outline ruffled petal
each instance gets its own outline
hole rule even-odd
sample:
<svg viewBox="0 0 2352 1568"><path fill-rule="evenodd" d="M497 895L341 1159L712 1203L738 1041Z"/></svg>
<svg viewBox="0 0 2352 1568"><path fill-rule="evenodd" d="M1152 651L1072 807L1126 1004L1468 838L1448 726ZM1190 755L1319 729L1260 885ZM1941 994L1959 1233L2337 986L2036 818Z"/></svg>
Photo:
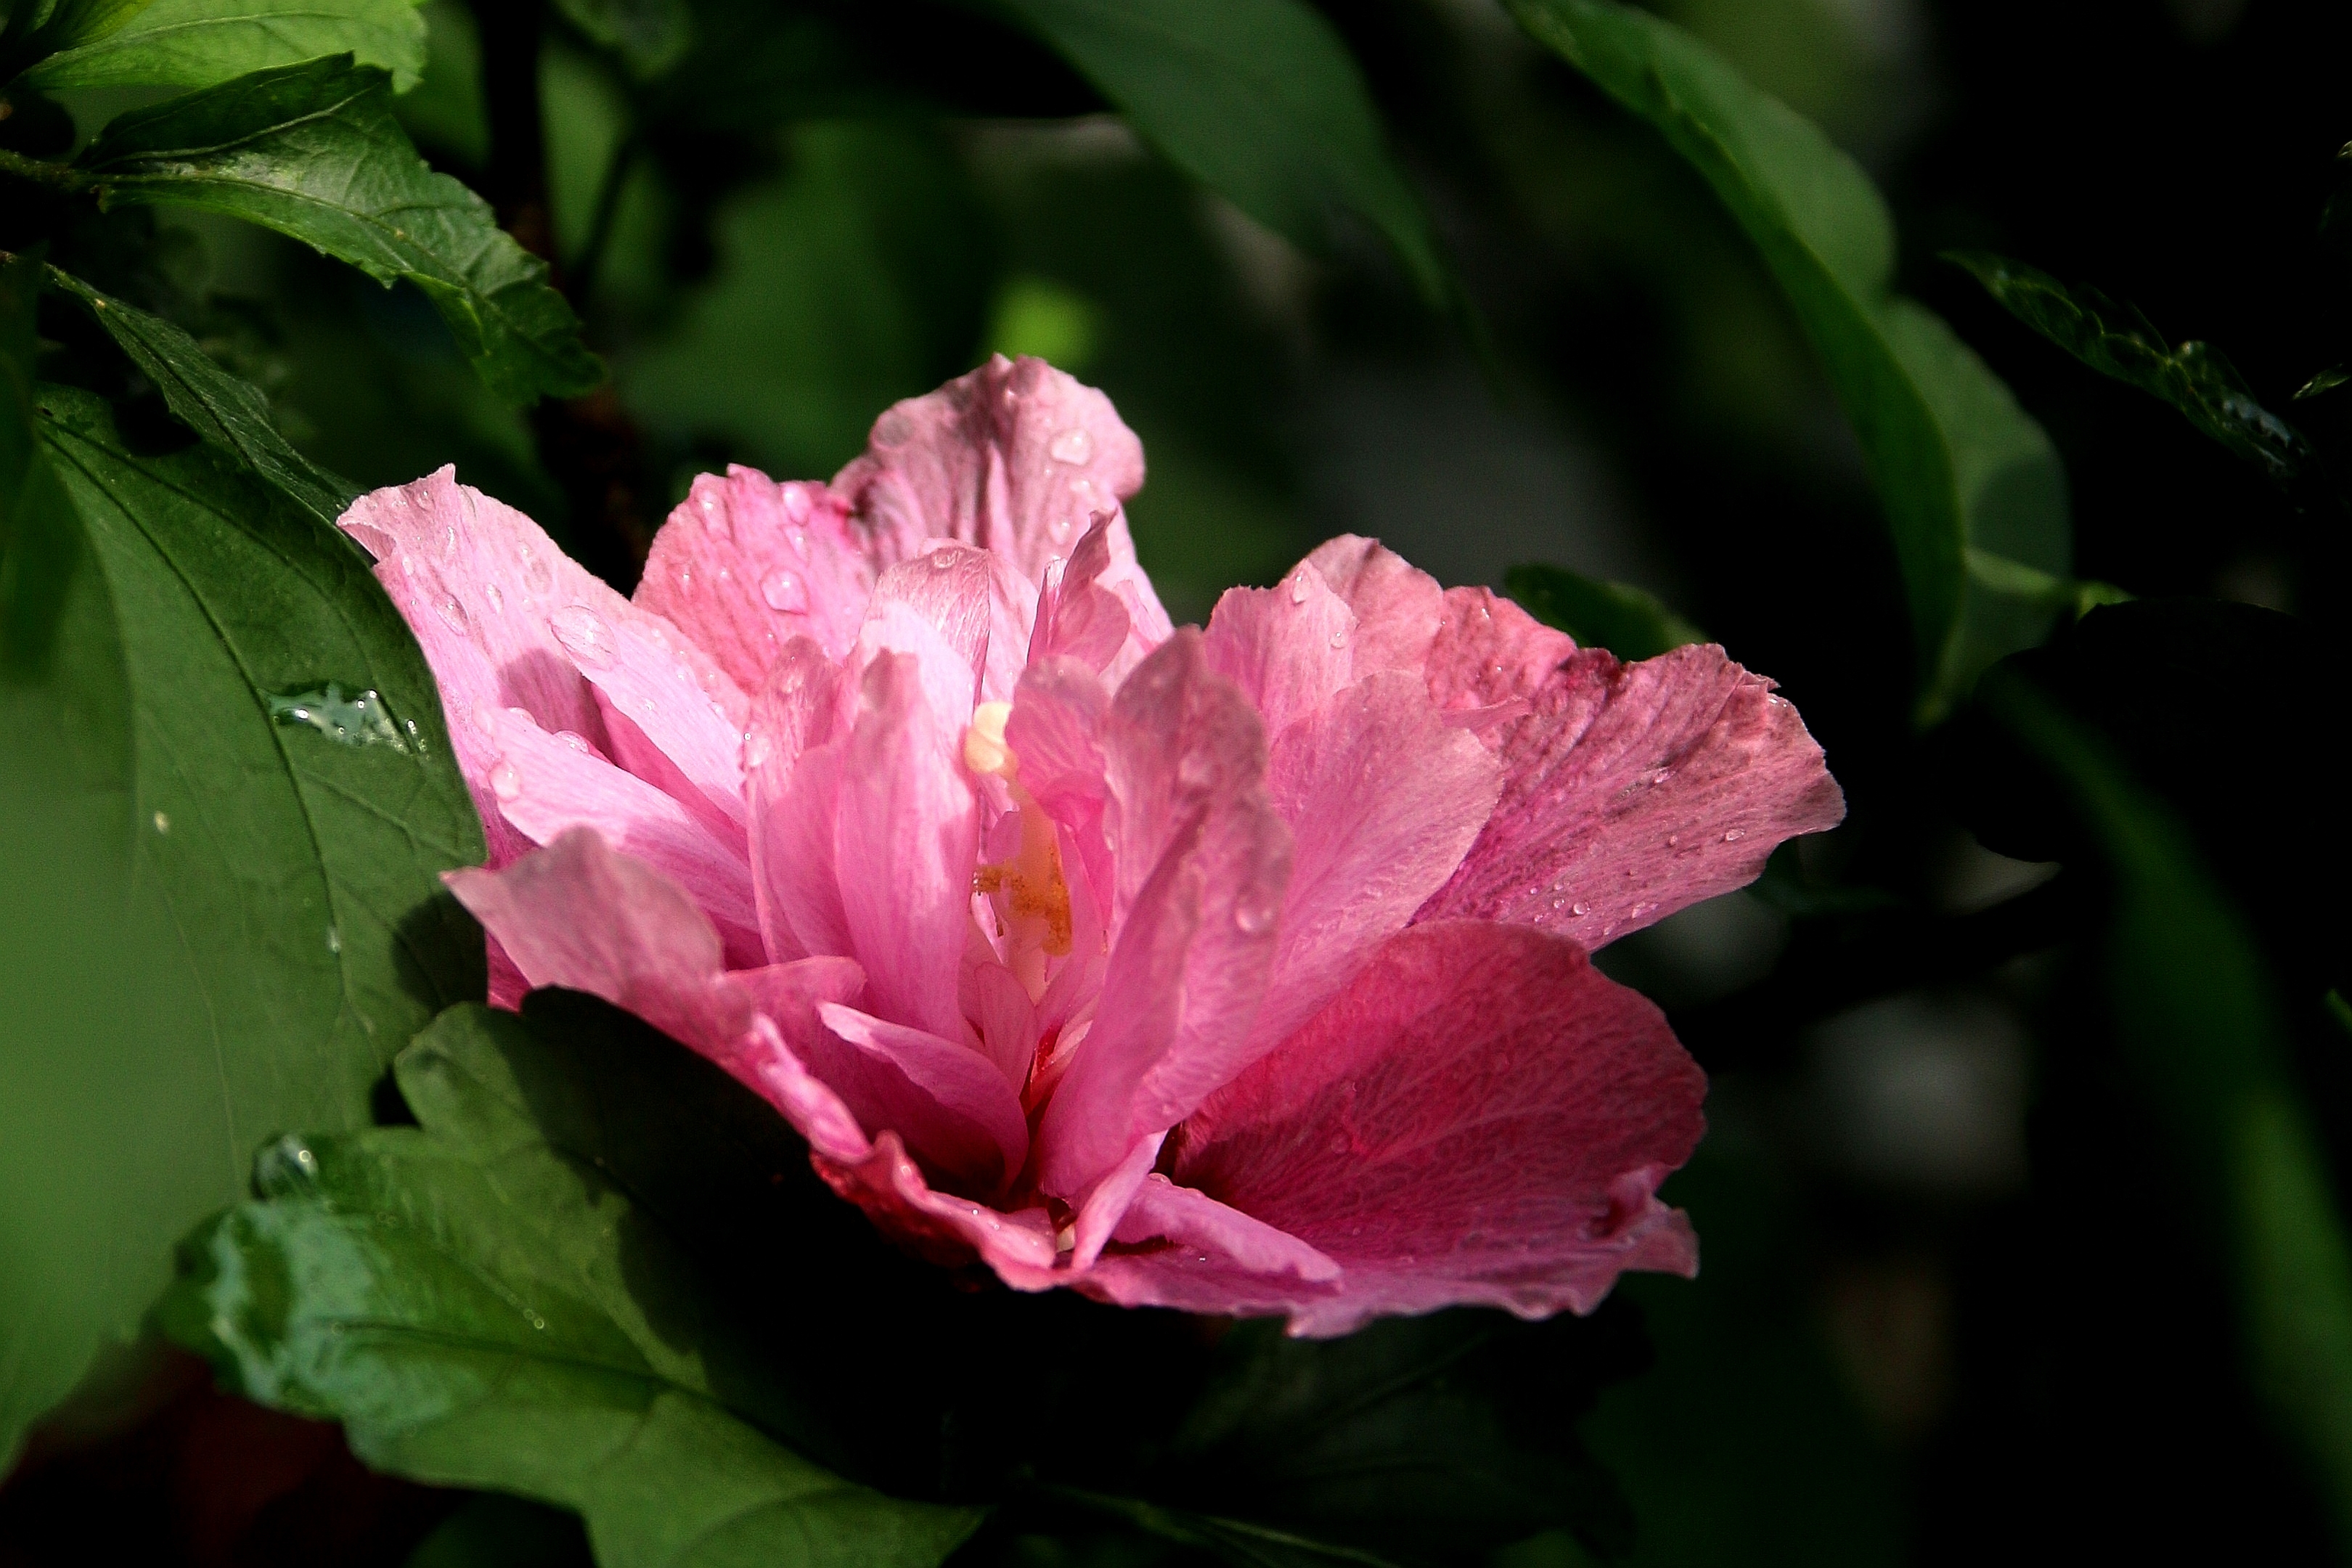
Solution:
<svg viewBox="0 0 2352 1568"><path fill-rule="evenodd" d="M861 540L849 527L846 504L821 483L776 482L756 470L736 465L724 476L702 474L656 535L635 599L678 626L748 693L759 690L782 646L797 637L809 637L836 659L846 654L861 624L877 574Z"/></svg>
<svg viewBox="0 0 2352 1568"><path fill-rule="evenodd" d="M1351 645L1353 673L1358 679L1379 670L1423 671L1441 621L1444 595L1436 580L1373 540L1344 534L1326 542L1310 553L1304 564L1316 570L1353 613L1357 627Z"/></svg>
<svg viewBox="0 0 2352 1568"><path fill-rule="evenodd" d="M1453 643L1453 670L1480 679L1447 688L1493 703L1524 692L1525 709L1483 732L1506 768L1502 795L1486 828L1450 882L1420 911L1420 920L1457 917L1501 920L1562 932L1591 948L1755 879L1772 849L1788 837L1832 827L1843 816L1843 797L1794 708L1713 645L1687 647L1629 666L1599 650L1576 651L1537 676L1554 650L1509 622L1499 601L1486 654L1468 637Z"/></svg>
<svg viewBox="0 0 2352 1568"><path fill-rule="evenodd" d="M1258 710L1269 737L1277 737L1294 721L1312 712L1353 679L1355 616L1311 566L1302 565L1275 589L1228 589L1214 606L1202 645L1211 668L1237 684Z"/></svg>
<svg viewBox="0 0 2352 1568"><path fill-rule="evenodd" d="M1336 1289L1300 1292L1286 1304L1297 1333L1342 1334L1375 1316L1460 1304L1494 1304L1527 1317L1591 1310L1626 1268L1695 1272L1696 1253L1685 1221L1654 1199L1656 1184L1687 1157L1703 1130L1704 1078L1649 1001L1598 974L1574 942L1525 928L1461 921L1417 927L1393 937L1341 995L1294 1037L1214 1096L1181 1128L1173 1179L1326 1254L1342 1268ZM1263 1287L1234 1309L1265 1310Z"/></svg>
<svg viewBox="0 0 2352 1568"><path fill-rule="evenodd" d="M1250 1026L1270 969L1290 854L1289 835L1265 795L1265 742L1256 714L1236 687L1209 668L1197 632L1181 631L1140 666L1116 695L1101 737L1108 793L1104 830L1116 867L1111 948L1091 1029L1039 1126L1040 1175L1046 1191L1076 1202L1143 1137L1171 1126L1241 1067L1250 1048Z"/></svg>
<svg viewBox="0 0 2352 1568"><path fill-rule="evenodd" d="M1278 735L1272 749L1266 783L1273 807L1292 830L1294 851L1272 976L1253 1032L1261 1047L1272 1047L1321 1007L1383 940L1408 924L1428 897L1445 885L1491 816L1501 784L1501 766L1476 738L1445 723L1417 674L1387 670L1359 681Z"/></svg>
<svg viewBox="0 0 2352 1568"><path fill-rule="evenodd" d="M1027 1154L1028 1131L1016 1094L994 1064L970 1047L828 1001L816 1008L824 1033L801 1051L811 1070L836 1090L866 1129L896 1131L913 1152L940 1170L953 1173L971 1191L995 1192L1020 1171Z"/></svg>

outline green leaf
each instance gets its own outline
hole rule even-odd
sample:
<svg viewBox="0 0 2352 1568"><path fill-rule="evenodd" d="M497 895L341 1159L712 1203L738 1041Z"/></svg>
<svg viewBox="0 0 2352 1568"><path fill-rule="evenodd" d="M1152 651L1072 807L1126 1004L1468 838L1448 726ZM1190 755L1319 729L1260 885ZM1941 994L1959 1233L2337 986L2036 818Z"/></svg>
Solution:
<svg viewBox="0 0 2352 1568"><path fill-rule="evenodd" d="M2006 258L1981 252L1952 252L1945 258L1970 271L1997 301L2029 327L2094 370L2152 395L2179 411L2194 428L2259 468L2280 488L2295 492L2312 479L2316 458L2302 433L2261 405L2225 355L2196 340L2172 347L2141 312L2087 286L2070 289L2044 272ZM2324 372L2305 391L2326 391Z"/></svg>
<svg viewBox="0 0 2352 1568"><path fill-rule="evenodd" d="M361 1126L392 1050L440 1007L483 987L480 937L438 885L437 872L482 858L481 831L447 745L430 675L394 608L334 531L201 447L159 457L130 447L101 401L72 389L40 388L37 420L57 489L40 484L8 551L9 639L30 644L8 692L6 987L0 1023L0 1211L6 1234L0 1318L0 1451L70 1387L101 1341L130 1332L167 1277L170 1243L198 1217L237 1197L259 1141L287 1125ZM268 696L327 676L373 692L401 721L404 749L347 747L272 719Z"/></svg>
<svg viewBox="0 0 2352 1568"><path fill-rule="evenodd" d="M684 0L556 0L556 9L591 42L618 57L633 76L642 80L659 76L678 63L692 44L692 16Z"/></svg>
<svg viewBox="0 0 2352 1568"><path fill-rule="evenodd" d="M1507 595L1538 619L1570 635L1583 646L1602 647L1624 661L1647 659L1681 646L1708 641L1704 632L1642 588L1591 578L1559 567L1532 563L1511 568L1505 579Z"/></svg>
<svg viewBox="0 0 2352 1568"><path fill-rule="evenodd" d="M320 521L331 524L359 493L350 483L320 468L296 451L276 429L262 391L218 365L181 327L106 295L78 278L52 268L49 278L58 288L77 299L160 391L172 413L201 437L244 465Z"/></svg>
<svg viewBox="0 0 2352 1568"><path fill-rule="evenodd" d="M412 0L153 0L133 17L107 33L47 56L17 79L22 85L44 90L107 87L210 87L253 71L345 53L392 74L394 91L404 92L415 84L425 60L425 23Z"/></svg>
<svg viewBox="0 0 2352 1568"><path fill-rule="evenodd" d="M2106 953L2112 1000L2122 1037L2184 1157L2190 1190L2203 1195L2215 1233L2226 1237L2253 1383L2305 1454L2335 1509L2340 1537L2352 1546L2352 1262L2321 1143L2297 1093L2284 1023L2267 969L2245 921L2207 874L2188 831L2091 733L2028 679L2006 669L1989 675L1981 691L1985 704L2064 781L2115 875L2117 898Z"/></svg>
<svg viewBox="0 0 2352 1568"><path fill-rule="evenodd" d="M48 6L40 0L17 0L0 36L0 82L14 77L26 65L56 51L68 50L109 37L136 18L153 0L59 0Z"/></svg>
<svg viewBox="0 0 2352 1568"><path fill-rule="evenodd" d="M1137 132L1182 170L1224 195L1244 212L1312 252L1328 250L1333 216L1344 208L1368 220L1393 248L1414 285L1433 306L1446 301L1450 288L1422 205L1386 151L1379 115L1353 58L1330 24L1300 0L994 0L997 7L1060 53L1124 113Z"/></svg>
<svg viewBox="0 0 2352 1568"><path fill-rule="evenodd" d="M1100 1494L1072 1488L1040 1488L1041 1495L1080 1510L1119 1521L1151 1537L1200 1550L1235 1568L1328 1568L1335 1563L1351 1568L1396 1568L1390 1559L1367 1551L1318 1541L1259 1525L1113 1494Z"/></svg>
<svg viewBox="0 0 2352 1568"><path fill-rule="evenodd" d="M1927 310L1890 291L1895 255L1890 216L1864 173L1810 123L1746 82L1716 53L1664 20L1605 0L1508 0L1525 28L1655 129L1703 176L1748 235L1813 343L1859 438L1893 536L1916 640L1920 721L1938 718L1992 660L2041 639L2054 614L2048 601L1996 586L2001 572L1971 572L1971 554L2019 565L2054 582L2070 576L2071 546L2063 474L2052 444L2000 381Z"/></svg>
<svg viewBox="0 0 2352 1568"><path fill-rule="evenodd" d="M678 1152L697 1095L659 1104L619 1099L631 1050L655 1058L635 1076L718 1075L681 1048L574 1000L548 1010L534 1013L576 1026L559 1045L525 1020L477 1006L452 1011L400 1058L400 1080L423 1124L336 1138L286 1139L263 1156L256 1181L266 1200L232 1210L191 1238L185 1272L158 1313L170 1334L208 1355L247 1394L282 1408L341 1420L356 1453L373 1466L430 1481L511 1491L581 1511L604 1568L746 1563L931 1565L977 1525L979 1510L892 1500L819 1468L721 1401L679 1239L695 1217L664 1206L701 1163Z"/></svg>
<svg viewBox="0 0 2352 1568"><path fill-rule="evenodd" d="M580 340L578 319L548 280L547 268L497 227L488 205L459 182L428 170L392 116L385 74L341 57L259 72L114 119L78 162L106 204L183 205L220 212L279 231L358 268L385 285L406 279L430 297L484 381L510 402L583 394L600 383L603 366Z"/></svg>

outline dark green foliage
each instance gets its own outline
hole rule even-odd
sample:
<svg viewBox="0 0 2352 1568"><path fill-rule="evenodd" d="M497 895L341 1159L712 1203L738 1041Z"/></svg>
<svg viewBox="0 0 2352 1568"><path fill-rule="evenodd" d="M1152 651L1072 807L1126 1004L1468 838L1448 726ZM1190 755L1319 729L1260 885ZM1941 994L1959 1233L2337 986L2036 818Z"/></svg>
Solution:
<svg viewBox="0 0 2352 1568"><path fill-rule="evenodd" d="M1916 645L1920 716L1940 717L1990 662L2043 636L2057 601L2051 591L2071 574L2065 479L2047 437L1980 361L1931 311L1891 291L1895 243L1889 214L1864 173L1812 126L1743 80L1713 51L1664 20L1606 0L1513 0L1512 10L1530 32L1654 128L1703 175L1759 252L1822 359L1867 458L1901 565Z"/></svg>
<svg viewBox="0 0 2352 1568"><path fill-rule="evenodd" d="M1580 645L1602 647L1628 662L1652 658L1680 646L1706 641L1706 634L1645 591L1633 586L1595 579L1558 567L1531 563L1513 568L1504 581L1507 595L1537 618L1572 636Z"/></svg>
<svg viewBox="0 0 2352 1568"><path fill-rule="evenodd" d="M220 212L279 231L356 267L381 282L411 281L432 300L484 381L512 402L586 392L602 379L602 365L580 341L577 317L547 280L547 268L497 227L488 204L455 180L427 169L391 115L387 77L344 56L260 72L117 118L77 162L106 204L173 204Z"/></svg>
<svg viewBox="0 0 2352 1568"><path fill-rule="evenodd" d="M46 90L106 87L208 87L252 72L343 52L392 73L396 91L413 87L425 60L425 25L413 0L239 0L228 6L213 0L146 0L146 4L110 6L108 25L101 28L80 27L71 38L37 35L28 47L56 49L21 74L19 84Z"/></svg>
<svg viewBox="0 0 2352 1568"><path fill-rule="evenodd" d="M2156 396L2179 410L2193 427L2259 468L2284 490L2300 495L2319 480L2316 458L2303 434L2260 405L2224 354L2202 342L2189 341L2173 347L2141 312L2087 286L2068 287L2049 275L2017 261L1983 252L1955 252L1946 258L1969 270L2002 306L2031 328L2094 370ZM2326 391L2324 374L2297 395Z"/></svg>
<svg viewBox="0 0 2352 1568"><path fill-rule="evenodd" d="M33 405L47 453L23 544L8 551L27 588L56 596L31 614L11 607L9 637L27 640L26 723L48 710L58 735L31 748L6 816L31 830L21 910L74 981L36 983L6 1055L10 1215L31 1231L10 1269L5 1363L17 1371L0 1400L0 1434L12 1445L24 1422L68 1388L100 1337L127 1332L163 1279L161 1246L240 1190L255 1147L280 1128L364 1125L371 1089L401 1044L436 1010L482 987L479 936L436 883L439 870L481 858L480 829L452 759L430 675L396 613L341 536L202 447L156 453L130 439L105 404L85 393L44 386ZM273 692L315 685L323 673L380 693L409 745L351 748L277 724L268 703ZM37 577L35 551L55 552Z"/></svg>

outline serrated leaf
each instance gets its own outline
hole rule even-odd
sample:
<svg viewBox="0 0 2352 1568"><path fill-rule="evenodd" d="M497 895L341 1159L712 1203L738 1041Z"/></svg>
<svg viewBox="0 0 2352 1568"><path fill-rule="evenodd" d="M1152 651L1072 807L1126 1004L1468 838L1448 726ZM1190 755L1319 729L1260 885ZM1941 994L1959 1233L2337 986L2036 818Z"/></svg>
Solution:
<svg viewBox="0 0 2352 1568"><path fill-rule="evenodd" d="M278 231L357 267L383 284L406 279L430 297L483 380L510 402L583 394L602 381L603 366L581 341L579 319L549 282L546 266L498 228L488 205L457 181L429 170L392 116L387 76L341 57L263 71L116 118L78 161L105 204L184 205L225 213Z"/></svg>
<svg viewBox="0 0 2352 1568"><path fill-rule="evenodd" d="M1379 115L1352 57L1328 22L1299 0L995 0L997 7L1064 56L1125 115L1137 132L1181 169L1228 197L1243 211L1311 251L1328 250L1334 213L1345 208L1368 220L1392 247L1416 288L1433 305L1444 302L1450 288L1423 208L1386 149Z"/></svg>
<svg viewBox="0 0 2352 1568"><path fill-rule="evenodd" d="M49 275L55 286L80 301L95 320L156 386L172 413L199 437L250 469L323 522L331 523L359 493L349 482L321 469L297 452L276 429L262 391L218 365L181 327L107 295L79 279L53 268Z"/></svg>
<svg viewBox="0 0 2352 1568"><path fill-rule="evenodd" d="M2259 468L2279 487L2294 493L2312 479L2315 457L2301 432L2260 405L2224 354L2200 341L2173 345L2137 310L2086 286L2071 287L2023 263L1985 252L1952 252L1945 258L1970 272L1994 299L2020 321L2090 368L2154 395L2177 409L2194 428ZM2326 372L2296 396L2326 391Z"/></svg>
<svg viewBox="0 0 2352 1568"><path fill-rule="evenodd" d="M2049 602L2009 594L1969 567L1970 552L2013 563L2053 581L2070 576L2071 543L2063 470L2049 439L1995 375L1929 310L1891 291L1895 248L1890 216L1866 175L1811 124L1746 81L1715 52L1667 22L1609 0L1507 0L1525 28L1652 126L1705 178L1750 239L1812 342L1863 447L1901 566L1916 652L1919 719L1934 721L1999 657L2038 641L2053 618Z"/></svg>
<svg viewBox="0 0 2352 1568"><path fill-rule="evenodd" d="M2352 1261L2325 1154L2293 1078L2288 1041L2271 977L2244 920L2207 874L2191 838L2169 811L2124 768L2098 737L2028 679L2005 668L1986 677L1983 701L2062 780L2116 879L2116 899L2105 956L2118 1027L2152 1100L2168 1125L2212 1232L2227 1237L2222 1263L2231 1270L2253 1383L2303 1448L2334 1508L2340 1540L2352 1543Z"/></svg>
<svg viewBox="0 0 2352 1568"><path fill-rule="evenodd" d="M599 1098L616 1049L654 1047L660 1073L716 1071L637 1026L614 1027L607 1013L572 1012L601 1068L567 1077L561 1050L523 1020L475 1006L449 1014L402 1058L401 1080L424 1124L331 1139L286 1140L264 1157L257 1179L267 1200L231 1211L191 1239L188 1270L159 1312L169 1332L206 1354L248 1394L280 1407L341 1420L356 1452L373 1466L426 1480L510 1491L580 1510L605 1568L742 1563L929 1565L941 1560L978 1523L978 1510L893 1500L818 1467L725 1404L702 1354L708 1340L681 1286L678 1219L646 1199L593 1151L651 1178L658 1154L630 1137L644 1122L701 1102L621 1105ZM671 1181L690 1180L695 1162L670 1158Z"/></svg>
<svg viewBox="0 0 2352 1568"><path fill-rule="evenodd" d="M79 390L39 389L42 445L79 530L79 543L32 576L65 593L44 675L12 687L9 700L51 709L55 738L10 749L8 910L27 922L26 941L8 940L9 994L0 1011L0 1205L9 1230L0 1342L0 1449L70 1386L101 1340L131 1331L166 1276L170 1242L197 1217L238 1196L258 1142L285 1125L361 1126L391 1052L440 1006L482 989L480 936L438 886L437 872L483 858L479 826L449 752L430 674L394 608L332 530L203 447L152 456L126 444L104 403ZM351 748L272 719L268 695L326 676L379 693L417 746ZM25 588L25 552L12 546L7 571ZM12 637L31 618L10 609Z"/></svg>
<svg viewBox="0 0 2352 1568"><path fill-rule="evenodd" d="M1538 619L1571 636L1580 645L1601 647L1626 662L1650 658L1677 647L1708 641L1706 634L1646 591L1631 585L1592 578L1554 566L1532 563L1511 568L1504 580L1508 595Z"/></svg>
<svg viewBox="0 0 2352 1568"><path fill-rule="evenodd" d="M55 51L68 50L100 40L124 27L154 0L60 0L46 6L41 0L20 0L11 10L5 28L0 28L0 82L15 77L23 68Z"/></svg>
<svg viewBox="0 0 2352 1568"><path fill-rule="evenodd" d="M424 64L426 32L414 0L156 0L105 35L49 54L17 79L23 85L46 91L101 87L209 87L254 71L348 52L362 65L382 68L392 74L394 91L405 92L415 84Z"/></svg>

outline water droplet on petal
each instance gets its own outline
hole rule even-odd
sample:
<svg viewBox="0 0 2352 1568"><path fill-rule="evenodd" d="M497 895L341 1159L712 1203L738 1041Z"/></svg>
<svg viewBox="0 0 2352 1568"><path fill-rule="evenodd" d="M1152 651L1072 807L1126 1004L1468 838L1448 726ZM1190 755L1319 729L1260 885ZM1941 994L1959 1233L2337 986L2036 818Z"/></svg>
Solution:
<svg viewBox="0 0 2352 1568"><path fill-rule="evenodd" d="M1582 901L1576 901L1570 905L1570 911L1572 916L1580 917L1584 916L1590 912L1588 904Z"/></svg>
<svg viewBox="0 0 2352 1568"><path fill-rule="evenodd" d="M524 587L534 595L544 595L551 590L551 574L548 563L526 545L520 552L520 571Z"/></svg>
<svg viewBox="0 0 2352 1568"><path fill-rule="evenodd" d="M463 636L468 632L468 621L463 606L454 595L444 594L436 600L436 609L437 616L452 633Z"/></svg>
<svg viewBox="0 0 2352 1568"><path fill-rule="evenodd" d="M797 483L788 483L782 487L782 502L787 517L794 523L804 521L812 509L812 502L806 487Z"/></svg>
<svg viewBox="0 0 2352 1568"><path fill-rule="evenodd" d="M1666 845L1670 847L1677 846L1679 842L1679 834L1669 834L1666 838Z"/></svg>
<svg viewBox="0 0 2352 1568"><path fill-rule="evenodd" d="M1333 630L1329 637L1329 646L1335 649L1344 647L1348 641L1348 631L1343 627Z"/></svg>
<svg viewBox="0 0 2352 1568"><path fill-rule="evenodd" d="M1093 444L1089 433L1082 427L1074 427L1057 434L1049 444L1049 455L1057 462L1074 465L1087 463L1093 453Z"/></svg>
<svg viewBox="0 0 2352 1568"><path fill-rule="evenodd" d="M550 632L562 647L583 665L600 669L611 667L614 659L615 641L613 629L600 615L583 605L573 605L555 613L549 620Z"/></svg>
<svg viewBox="0 0 2352 1568"><path fill-rule="evenodd" d="M743 755L743 764L746 769L755 770L764 766L773 756L773 740L766 731L754 731L746 738Z"/></svg>
<svg viewBox="0 0 2352 1568"><path fill-rule="evenodd" d="M488 781L495 796L502 801L514 799L520 792L521 783L519 772L509 761L500 758L493 763L488 772Z"/></svg>
<svg viewBox="0 0 2352 1568"><path fill-rule="evenodd" d="M761 582L761 596L770 608L782 613L801 613L808 609L808 598L799 578L789 571L779 569L768 573Z"/></svg>
<svg viewBox="0 0 2352 1568"><path fill-rule="evenodd" d="M1723 837L1724 842L1735 842L1744 837L1744 829L1733 828L1726 831Z"/></svg>
<svg viewBox="0 0 2352 1568"><path fill-rule="evenodd" d="M496 583L486 584L485 592L490 606L494 614L503 614L504 598L502 590Z"/></svg>
<svg viewBox="0 0 2352 1568"><path fill-rule="evenodd" d="M1293 575L1290 592L1290 602L1295 605L1304 604L1311 592L1306 571L1302 569Z"/></svg>
<svg viewBox="0 0 2352 1568"><path fill-rule="evenodd" d="M955 566L954 551L942 549L932 552L931 557L931 568L938 573L950 570Z"/></svg>
<svg viewBox="0 0 2352 1568"><path fill-rule="evenodd" d="M574 731L559 731L555 738L572 751L583 755L593 755L593 748L584 737Z"/></svg>
<svg viewBox="0 0 2352 1568"><path fill-rule="evenodd" d="M1278 911L1276 900L1262 890L1251 889L1244 892L1235 903L1232 916L1234 927L1244 934L1254 936L1263 934L1274 927Z"/></svg>

